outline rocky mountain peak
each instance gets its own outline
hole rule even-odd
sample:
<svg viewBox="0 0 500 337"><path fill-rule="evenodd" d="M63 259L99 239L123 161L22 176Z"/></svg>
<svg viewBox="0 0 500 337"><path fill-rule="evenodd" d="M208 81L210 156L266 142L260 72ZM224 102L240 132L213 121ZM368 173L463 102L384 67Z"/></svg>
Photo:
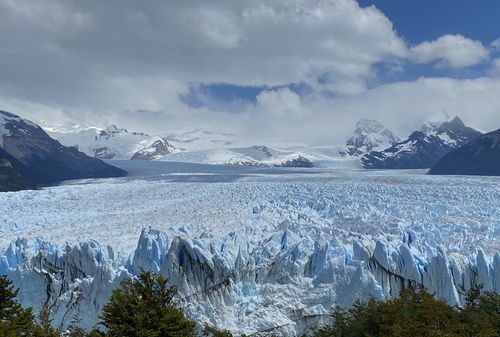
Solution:
<svg viewBox="0 0 500 337"><path fill-rule="evenodd" d="M350 137L346 140L345 149L339 153L344 156L360 156L378 148L384 148L393 144L399 140L391 131L386 128L378 121L370 119L360 119L356 124L354 135Z"/></svg>
<svg viewBox="0 0 500 337"><path fill-rule="evenodd" d="M171 153L177 149L168 142L166 138L156 137L151 143L135 153L131 158L131 160L154 160Z"/></svg>
<svg viewBox="0 0 500 337"><path fill-rule="evenodd" d="M409 169L430 168L444 155L481 135L479 131L466 126L460 118L456 117L449 121L439 124L431 122L426 122L421 129L413 132L407 139L397 143L380 152L374 151L367 154L362 158L362 163L365 168L388 169Z"/></svg>

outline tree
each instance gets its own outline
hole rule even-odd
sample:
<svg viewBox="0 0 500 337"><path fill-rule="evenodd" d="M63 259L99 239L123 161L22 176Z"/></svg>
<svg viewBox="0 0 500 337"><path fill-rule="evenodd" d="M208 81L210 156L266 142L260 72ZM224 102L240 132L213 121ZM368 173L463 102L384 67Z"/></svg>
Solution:
<svg viewBox="0 0 500 337"><path fill-rule="evenodd" d="M459 317L459 310L441 301L436 300L432 295L424 291L403 290L399 298L382 301L371 300L365 303L357 301L350 309L337 308L333 311L331 324L317 331L314 337L419 337L463 337L463 326Z"/></svg>
<svg viewBox="0 0 500 337"><path fill-rule="evenodd" d="M492 328L495 332L497 337L500 336L500 295L492 292L487 292L481 296L479 300L478 307L479 311L485 316L489 318Z"/></svg>
<svg viewBox="0 0 500 337"><path fill-rule="evenodd" d="M87 337L104 337L107 335L101 331L97 328L93 328L88 334Z"/></svg>
<svg viewBox="0 0 500 337"><path fill-rule="evenodd" d="M109 301L103 308L101 319L101 323L107 330L107 336L116 337L184 337L193 335L194 323L186 318L181 310L176 307L173 300L176 293L176 287L167 287L167 279L159 275L141 270L140 275L134 280L128 278L123 281L120 288L114 290Z"/></svg>
<svg viewBox="0 0 500 337"><path fill-rule="evenodd" d="M477 271L472 268L472 277L470 289L466 290L465 287L461 287L460 293L465 299L465 304L460 310L460 314L464 329L463 334L464 337L496 337L500 336L500 330L498 324L495 332L495 300L497 300L500 306L500 297L495 294L481 294L483 289L483 284L478 284L476 280L477 276ZM500 311L497 311L497 320L500 316Z"/></svg>
<svg viewBox="0 0 500 337"><path fill-rule="evenodd" d="M43 305L39 313L38 318L38 324L35 325L34 332L34 337L61 337L61 332L57 329L53 328L52 324L52 320L50 318L50 310L47 305Z"/></svg>
<svg viewBox="0 0 500 337"><path fill-rule="evenodd" d="M24 309L15 299L17 296L19 290L12 287L12 282L5 276L0 276L0 337L8 337L29 336L33 328L33 321L34 317L31 309Z"/></svg>
<svg viewBox="0 0 500 337"><path fill-rule="evenodd" d="M85 330L79 326L81 320L76 316L74 316L68 327L65 337L86 337L87 335Z"/></svg>

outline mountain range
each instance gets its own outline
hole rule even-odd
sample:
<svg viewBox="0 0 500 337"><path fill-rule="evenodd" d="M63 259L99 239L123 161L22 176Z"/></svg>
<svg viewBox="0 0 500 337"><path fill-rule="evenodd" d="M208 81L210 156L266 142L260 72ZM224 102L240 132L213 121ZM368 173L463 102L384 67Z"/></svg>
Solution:
<svg viewBox="0 0 500 337"><path fill-rule="evenodd" d="M467 126L458 117L442 123L425 123L421 129L413 132L403 141L376 120L362 119L358 121L352 136L348 138L343 146L336 146L328 154L315 148L276 149L265 145L239 146L236 135L205 130L196 130L164 136L152 136L142 132L132 132L114 125L103 128L75 125L60 127L45 127L47 133L37 124L5 111L0 111L0 152L1 170L0 174L1 190L16 190L73 179L122 176L127 173L102 161L99 159L128 160L157 160L181 162L241 166L286 167L343 166L345 160L356 161L365 169L415 169L432 168L430 174L496 174L498 131L480 137L482 133Z"/></svg>
<svg viewBox="0 0 500 337"><path fill-rule="evenodd" d="M171 153L179 151L163 137L153 136L140 132L130 132L124 128L120 128L115 125L111 125L105 128L100 128L92 126L82 126L78 124L59 127L47 126L46 129L51 136L67 146L75 147L89 156L101 159L128 160L154 160Z"/></svg>
<svg viewBox="0 0 500 337"><path fill-rule="evenodd" d="M480 136L481 132L466 126L460 118L456 117L450 121L444 122L440 124L430 123L426 123L421 129L411 133L407 139L398 142L382 151L372 151L364 155L361 159L362 167L369 169L423 169L433 167L444 155L457 148Z"/></svg>
<svg viewBox="0 0 500 337"><path fill-rule="evenodd" d="M279 149L266 145L241 146L238 137L233 134L200 129L158 136L151 136L142 132L131 132L113 125L103 129L92 126L84 126L74 125L69 127L47 128L52 136L66 145L75 147L96 158L111 159L156 160L195 163L244 166L331 167L353 167L360 166L367 169L423 169L433 167L444 155L478 137L482 133L465 125L459 117L440 123L426 122L421 129L414 131L405 139L401 139L378 121L370 119L362 119L357 122L352 136L348 137L343 145L332 146L328 149L315 147L289 147L285 149Z"/></svg>
<svg viewBox="0 0 500 337"><path fill-rule="evenodd" d="M151 136L142 132L130 132L126 129L113 125L103 129L92 126L71 125L60 127L47 126L48 132L62 143L76 148L95 158L119 160L158 160L222 165L245 166L278 167L312 167L314 163L299 151L278 150L264 145L242 146L237 146L237 140L235 135L228 133L222 133L199 129L165 136Z"/></svg>

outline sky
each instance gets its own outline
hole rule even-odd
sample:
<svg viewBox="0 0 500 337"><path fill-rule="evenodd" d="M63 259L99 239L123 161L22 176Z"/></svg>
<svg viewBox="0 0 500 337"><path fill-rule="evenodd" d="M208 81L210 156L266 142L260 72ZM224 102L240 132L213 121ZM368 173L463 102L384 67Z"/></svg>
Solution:
<svg viewBox="0 0 500 337"><path fill-rule="evenodd" d="M102 127L113 124L136 131L163 134L201 128L234 133L249 143L335 144L349 136L359 118L377 119L402 137L428 120L437 121L459 116L469 125L485 132L500 128L500 2L496 0L398 0L204 0L156 0L144 1L122 0L0 0L0 108L48 125L61 125L69 123L89 124Z"/></svg>

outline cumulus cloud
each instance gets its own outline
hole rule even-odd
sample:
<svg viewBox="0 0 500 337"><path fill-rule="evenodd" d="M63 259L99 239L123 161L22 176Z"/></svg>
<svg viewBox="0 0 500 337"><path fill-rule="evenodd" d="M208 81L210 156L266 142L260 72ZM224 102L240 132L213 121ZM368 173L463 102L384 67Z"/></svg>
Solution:
<svg viewBox="0 0 500 337"><path fill-rule="evenodd" d="M205 5L193 0L172 1L125 2L117 0L104 1L48 0L42 4L37 0L18 1L8 0L0 2L0 40L2 44L0 89L4 95L61 107L69 110L79 107L102 110L139 109L150 101L139 99L133 104L123 103L124 94L115 96L113 90L107 94L103 87L110 85L110 78L126 78L141 91L142 85L134 80L138 76L161 82L174 80L183 83L229 83L237 85L258 85L275 86L306 81L319 87L318 76L324 75L331 79L326 83L331 90L349 93L363 91L367 79L373 76L372 65L389 57L404 56L405 45L393 30L392 23L375 7L362 8L353 0L290 0L255 1L225 0Z"/></svg>
<svg viewBox="0 0 500 337"><path fill-rule="evenodd" d="M490 48L495 51L499 51L500 49L500 38L495 40L490 44Z"/></svg>
<svg viewBox="0 0 500 337"><path fill-rule="evenodd" d="M383 63L393 70L402 71L406 61L421 63L437 61L439 65L457 68L471 66L488 58L488 52L482 44L459 35L449 35L411 47L396 32L390 20L374 6L362 7L354 0L223 0L207 3L194 0L173 1L67 0L26 1L0 0L0 107L46 122L77 121L102 125L116 123L127 128L150 132L165 132L187 127L210 127L238 131L252 139L302 139L309 142L329 142L340 138L359 117L377 117L395 125L404 120L414 125L432 110L462 113L467 103L451 106L451 101L461 102L461 96L476 99L479 94L470 83L445 81L433 88L431 80L395 84L369 89L367 83L377 78L376 65ZM189 106L181 98L198 84L225 83L242 86L263 86L268 89L258 95L255 103L238 104L237 108L220 104L195 108ZM292 83L305 84L312 92L298 94L286 87ZM485 95L498 87L493 83L484 83ZM462 92L462 87L471 87L476 96Z"/></svg>
<svg viewBox="0 0 500 337"><path fill-rule="evenodd" d="M488 49L479 41L469 39L461 35L445 35L435 40L428 42L424 42L415 46L410 49L410 58L418 63L425 63L433 61L438 61L438 65L456 68L462 68L475 65L487 59L489 55Z"/></svg>
<svg viewBox="0 0 500 337"><path fill-rule="evenodd" d="M500 77L500 58L497 58L492 61L492 67L490 71L490 75L496 77Z"/></svg>
<svg viewBox="0 0 500 337"><path fill-rule="evenodd" d="M468 125L485 132L500 128L500 101L497 96L500 91L500 79L482 77L476 79L424 78L410 82L400 82L383 85L359 94L335 98L327 97L312 93L302 96L292 106L301 106L300 111L307 111L307 117L303 119L297 118L293 119L284 115L258 114L262 107L259 103L245 111L245 122L239 125L239 130L249 137L249 141L272 142L315 144L336 144L342 142L353 132L356 121L362 118L373 118L378 120L402 137L419 128L427 121L444 121L459 115ZM265 95L269 101L279 102L279 93ZM273 105L266 100L266 106Z"/></svg>
<svg viewBox="0 0 500 337"><path fill-rule="evenodd" d="M301 99L299 95L293 92L288 88L282 88L275 90L265 90L257 96L257 108L265 114L286 118L297 119L308 117L308 114L301 105Z"/></svg>

